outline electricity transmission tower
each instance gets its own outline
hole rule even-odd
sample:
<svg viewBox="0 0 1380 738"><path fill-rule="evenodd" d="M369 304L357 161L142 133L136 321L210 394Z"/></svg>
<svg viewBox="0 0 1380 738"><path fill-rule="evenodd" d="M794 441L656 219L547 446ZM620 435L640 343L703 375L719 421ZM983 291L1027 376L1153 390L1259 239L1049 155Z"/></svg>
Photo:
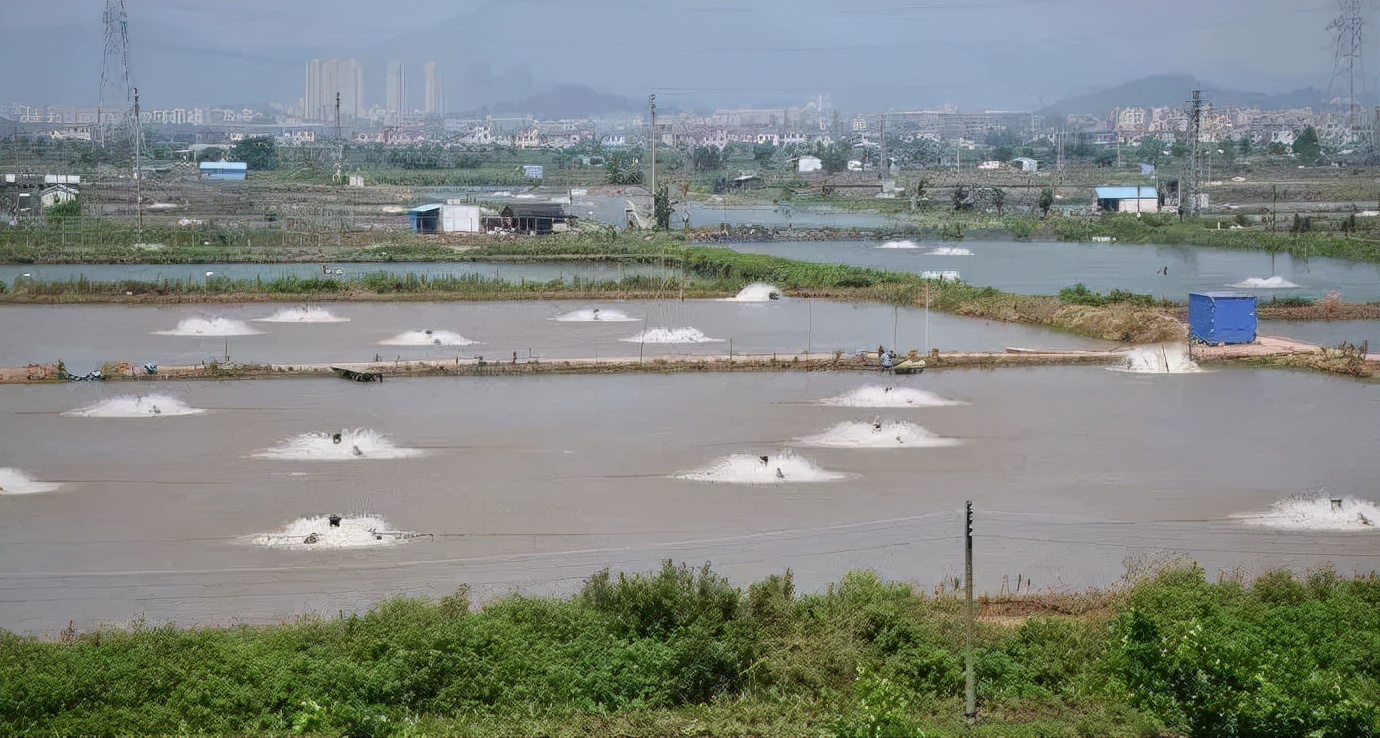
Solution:
<svg viewBox="0 0 1380 738"><path fill-rule="evenodd" d="M1201 202L1200 192L1204 182L1203 171L1206 159L1202 144L1202 118L1207 104L1200 90L1194 90L1186 108L1187 121L1186 130L1186 142L1188 157L1179 185L1179 208L1181 213L1195 216L1199 214Z"/></svg>
<svg viewBox="0 0 1380 738"><path fill-rule="evenodd" d="M105 40L98 98L96 127L97 143L104 148L128 152L133 156L141 145L142 132L135 106L135 89L130 75L128 25L124 0L106 0L103 18L105 29Z"/></svg>
<svg viewBox="0 0 1380 738"><path fill-rule="evenodd" d="M1328 95L1332 97L1335 89L1338 95L1345 94L1345 115L1343 123L1355 142L1364 150L1370 150L1374 144L1374 131L1371 119L1357 97L1358 89L1364 93L1365 84L1363 30L1364 26L1364 0L1338 0L1340 15L1327 26L1327 30L1332 31L1335 48L1333 73L1329 84Z"/></svg>

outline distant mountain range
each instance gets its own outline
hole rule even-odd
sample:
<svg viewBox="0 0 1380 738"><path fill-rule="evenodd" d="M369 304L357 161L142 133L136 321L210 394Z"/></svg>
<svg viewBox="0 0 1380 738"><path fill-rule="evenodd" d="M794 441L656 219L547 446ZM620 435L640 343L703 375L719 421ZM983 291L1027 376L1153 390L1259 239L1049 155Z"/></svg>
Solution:
<svg viewBox="0 0 1380 738"><path fill-rule="evenodd" d="M1313 87L1303 88L1280 94L1272 94L1216 88L1190 75L1162 75L1142 78L1093 93L1061 100L1037 112L1046 115L1063 115L1071 113L1102 113L1117 107L1148 107L1182 105L1190 99L1193 89L1202 90L1204 97L1216 106L1252 106L1264 109L1299 107L1321 107L1327 104L1325 92Z"/></svg>

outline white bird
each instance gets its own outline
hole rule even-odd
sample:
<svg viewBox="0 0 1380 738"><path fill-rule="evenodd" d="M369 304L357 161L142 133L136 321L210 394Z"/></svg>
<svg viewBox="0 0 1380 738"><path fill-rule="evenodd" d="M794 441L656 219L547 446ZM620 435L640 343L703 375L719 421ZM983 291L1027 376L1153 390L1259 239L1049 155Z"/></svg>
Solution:
<svg viewBox="0 0 1380 738"><path fill-rule="evenodd" d="M206 278L214 275L214 271L207 271L205 274Z"/></svg>

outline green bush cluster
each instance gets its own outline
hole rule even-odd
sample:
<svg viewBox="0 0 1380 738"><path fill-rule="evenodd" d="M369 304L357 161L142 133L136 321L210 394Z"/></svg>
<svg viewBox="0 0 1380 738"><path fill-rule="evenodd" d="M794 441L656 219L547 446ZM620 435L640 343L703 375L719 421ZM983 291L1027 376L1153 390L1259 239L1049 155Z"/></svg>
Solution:
<svg viewBox="0 0 1380 738"><path fill-rule="evenodd" d="M1199 569L1172 570L1133 592L1127 610L1114 621L1111 633L1115 646L1109 661L1133 703L1156 714L1168 724L1195 736L1264 736L1291 735L1336 738L1380 735L1377 690L1380 686L1380 599L1375 578L1344 580L1330 570L1316 571L1301 581L1285 571L1266 574L1247 586L1237 583L1209 586Z"/></svg>
<svg viewBox="0 0 1380 738"><path fill-rule="evenodd" d="M1072 286L1062 288L1059 293L1060 302L1068 304L1095 306L1099 307L1114 304L1127 304L1143 306L1154 306L1157 302L1151 294L1138 294L1115 288L1106 295L1092 291L1082 283L1078 283Z"/></svg>
<svg viewBox="0 0 1380 738"><path fill-rule="evenodd" d="M474 609L465 590L437 601L391 599L363 615L297 621L277 626L179 630L170 626L86 633L60 644L0 633L0 734L309 734L359 735L591 733L883 736L962 734L963 604L858 572L817 594L796 594L790 572L762 580L742 591L709 569L668 563L646 574L597 573L570 599L510 597ZM1035 615L1007 623L979 620L975 641L982 722L986 735L1380 736L1380 632L1376 578L1344 578L1324 569L1302 578L1278 572L1249 583L1208 584L1198 568L1170 569L1121 593L1089 593L1083 616ZM1057 612L1069 602L1054 595L1021 600L1028 611Z"/></svg>

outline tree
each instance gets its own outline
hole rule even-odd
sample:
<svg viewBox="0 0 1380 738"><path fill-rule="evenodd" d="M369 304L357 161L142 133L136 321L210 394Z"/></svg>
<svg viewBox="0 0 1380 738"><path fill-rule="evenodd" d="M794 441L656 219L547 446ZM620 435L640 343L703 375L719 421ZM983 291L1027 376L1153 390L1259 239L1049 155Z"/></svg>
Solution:
<svg viewBox="0 0 1380 738"><path fill-rule="evenodd" d="M265 136L259 136L242 139L231 147L228 160L243 162L252 170L272 170L278 168L279 160L276 145L271 137Z"/></svg>
<svg viewBox="0 0 1380 738"><path fill-rule="evenodd" d="M55 225L68 218L80 216L81 212L80 204L78 198L74 198L66 201L57 203L45 209L44 213L50 225Z"/></svg>
<svg viewBox="0 0 1380 738"><path fill-rule="evenodd" d="M654 194L654 217L656 224L656 228L660 230L669 230L672 211L668 189L665 185L659 186Z"/></svg>
<svg viewBox="0 0 1380 738"><path fill-rule="evenodd" d="M694 149L691 154L691 161L693 168L697 171L710 171L722 168L722 159L719 149L713 146L702 146Z"/></svg>
<svg viewBox="0 0 1380 738"><path fill-rule="evenodd" d="M1249 135L1243 135L1240 140L1238 146L1241 155L1245 156L1250 154L1252 150L1252 143Z"/></svg>
<svg viewBox="0 0 1380 738"><path fill-rule="evenodd" d="M994 148L992 152L992 158L997 161L1005 162L1010 161L1013 157L1013 151L1011 147L1007 145L999 145Z"/></svg>
<svg viewBox="0 0 1380 738"><path fill-rule="evenodd" d="M605 169L608 183L618 185L639 184L643 183L643 173L639 161L627 152L618 152L609 157L605 165Z"/></svg>
<svg viewBox="0 0 1380 738"><path fill-rule="evenodd" d="M836 173L846 170L848 163L849 149L838 143L833 143L826 147L821 145L817 150L816 154L821 160L822 166L827 173Z"/></svg>
<svg viewBox="0 0 1380 738"><path fill-rule="evenodd" d="M1318 164L1322 158L1321 149L1316 131L1313 126L1308 126L1295 140L1292 147L1293 152L1303 164Z"/></svg>
<svg viewBox="0 0 1380 738"><path fill-rule="evenodd" d="M972 188L963 185L959 185L953 190L952 197L952 202L954 211L964 211L972 209L975 201L972 195Z"/></svg>
<svg viewBox="0 0 1380 738"><path fill-rule="evenodd" d="M1054 195L1054 191L1052 187L1046 187L1042 189L1039 197L1038 204L1044 216L1047 216L1053 205L1055 199Z"/></svg>
<svg viewBox="0 0 1380 738"><path fill-rule="evenodd" d="M988 198L991 204L996 208L999 215L1004 215L1004 205L1006 197L1005 191L1001 188L997 187L989 188L990 192Z"/></svg>

